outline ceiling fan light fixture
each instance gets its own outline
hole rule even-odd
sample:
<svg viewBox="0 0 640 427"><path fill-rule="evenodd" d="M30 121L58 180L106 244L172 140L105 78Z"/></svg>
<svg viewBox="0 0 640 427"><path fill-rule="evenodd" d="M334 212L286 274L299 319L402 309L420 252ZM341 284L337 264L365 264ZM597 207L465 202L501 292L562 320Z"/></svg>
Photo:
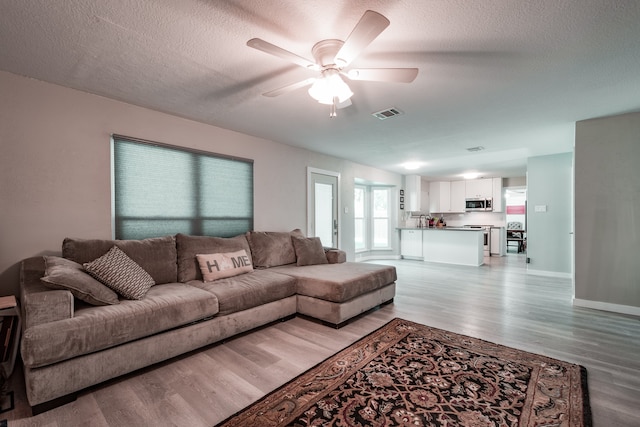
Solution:
<svg viewBox="0 0 640 427"><path fill-rule="evenodd" d="M334 69L328 69L323 72L323 76L315 81L313 85L309 88L308 92L310 96L320 103L328 105L334 105L334 98L338 98L338 103L342 103L351 97L353 93L349 87L340 76L338 71Z"/></svg>

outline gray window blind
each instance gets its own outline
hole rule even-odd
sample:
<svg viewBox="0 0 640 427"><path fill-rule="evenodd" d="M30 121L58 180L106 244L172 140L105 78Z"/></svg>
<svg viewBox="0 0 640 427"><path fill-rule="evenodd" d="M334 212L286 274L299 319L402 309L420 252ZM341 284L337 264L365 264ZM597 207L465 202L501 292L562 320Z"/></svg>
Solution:
<svg viewBox="0 0 640 427"><path fill-rule="evenodd" d="M251 160L231 158L208 153L187 150L114 135L112 148L113 162L113 199L115 239L138 239L171 235L179 233L225 237L231 237L253 229L253 164Z"/></svg>

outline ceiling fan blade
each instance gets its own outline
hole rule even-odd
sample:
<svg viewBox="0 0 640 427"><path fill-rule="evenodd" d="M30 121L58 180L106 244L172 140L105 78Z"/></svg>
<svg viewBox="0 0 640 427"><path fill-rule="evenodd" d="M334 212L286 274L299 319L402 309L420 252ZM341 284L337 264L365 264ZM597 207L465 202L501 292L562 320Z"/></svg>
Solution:
<svg viewBox="0 0 640 427"><path fill-rule="evenodd" d="M389 19L378 13L368 9L364 14L342 46L336 55L335 59L337 66L344 67L351 63L390 23Z"/></svg>
<svg viewBox="0 0 640 427"><path fill-rule="evenodd" d="M285 86L262 94L265 96L270 97L275 97L298 89L306 86L310 85L316 81L316 78L308 78L308 79Z"/></svg>
<svg viewBox="0 0 640 427"><path fill-rule="evenodd" d="M369 69L352 69L347 72L343 72L349 79L354 80L389 82L410 83L415 79L418 73L418 68L371 68Z"/></svg>
<svg viewBox="0 0 640 427"><path fill-rule="evenodd" d="M341 109L346 108L352 105L352 103L351 98L349 98L347 99L341 103L337 104L336 107L337 109Z"/></svg>
<svg viewBox="0 0 640 427"><path fill-rule="evenodd" d="M251 47L264 52L281 58L308 69L317 70L319 69L318 65L311 61L263 40L258 38L254 38L247 41L247 46Z"/></svg>

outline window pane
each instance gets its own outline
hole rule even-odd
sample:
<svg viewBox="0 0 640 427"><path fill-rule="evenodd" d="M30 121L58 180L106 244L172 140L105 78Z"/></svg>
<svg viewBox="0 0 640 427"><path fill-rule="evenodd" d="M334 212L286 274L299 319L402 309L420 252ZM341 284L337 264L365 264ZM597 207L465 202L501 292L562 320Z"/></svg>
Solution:
<svg viewBox="0 0 640 427"><path fill-rule="evenodd" d="M116 218L116 238L121 239L143 239L151 237L158 237L165 235L181 233L186 234L191 234L194 228L194 224L192 220L180 220L144 218L142 219L124 219ZM158 230L172 230L172 233L166 233L158 234Z"/></svg>
<svg viewBox="0 0 640 427"><path fill-rule="evenodd" d="M389 193L388 189L373 189L373 217L383 217L385 218L389 216L388 212L389 198Z"/></svg>
<svg viewBox="0 0 640 427"><path fill-rule="evenodd" d="M362 250L366 249L365 232L365 224L364 219L355 219L355 250Z"/></svg>
<svg viewBox="0 0 640 427"><path fill-rule="evenodd" d="M385 248L389 247L388 219L374 219L373 224L373 239L373 246L376 248Z"/></svg>
<svg viewBox="0 0 640 427"><path fill-rule="evenodd" d="M194 179L190 172L194 170L193 157L191 153L169 150L149 145L123 141L117 143L114 147L114 182L116 190L115 197L115 213L117 217L153 217L161 213L161 217L192 217L196 212L195 200L193 198Z"/></svg>
<svg viewBox="0 0 640 427"><path fill-rule="evenodd" d="M315 214L314 218L315 226L315 236L320 238L321 241L324 246L332 246L333 242L333 189L333 185L324 183L316 182L314 187L316 200L315 205Z"/></svg>
<svg viewBox="0 0 640 427"><path fill-rule="evenodd" d="M198 182L199 206L205 217L221 218L230 217L251 218L253 211L253 184L252 163L238 162L227 159L205 156L198 156L199 163L199 177Z"/></svg>
<svg viewBox="0 0 640 427"><path fill-rule="evenodd" d="M357 218L363 218L365 210L365 189L360 187L356 187L354 191L354 216Z"/></svg>

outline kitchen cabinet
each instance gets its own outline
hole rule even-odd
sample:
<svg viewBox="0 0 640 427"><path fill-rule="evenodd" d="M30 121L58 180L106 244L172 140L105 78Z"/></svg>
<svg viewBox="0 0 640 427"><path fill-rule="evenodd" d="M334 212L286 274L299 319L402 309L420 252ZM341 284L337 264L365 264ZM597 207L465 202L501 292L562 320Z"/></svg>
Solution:
<svg viewBox="0 0 640 427"><path fill-rule="evenodd" d="M466 185L466 181L452 181L450 184L450 212L459 213L465 212Z"/></svg>
<svg viewBox="0 0 640 427"><path fill-rule="evenodd" d="M484 230L480 229L474 230L468 229L450 228L446 227L442 229L425 229L423 232L423 261L474 266L479 266L483 264L484 260Z"/></svg>
<svg viewBox="0 0 640 427"><path fill-rule="evenodd" d="M493 181L490 177L486 179L482 179L470 180L466 181L466 186L465 190L466 198L480 198L485 199L493 197Z"/></svg>
<svg viewBox="0 0 640 427"><path fill-rule="evenodd" d="M493 192L492 190L493 197L493 212L504 212L503 203L503 193L502 178L493 178L492 181Z"/></svg>
<svg viewBox="0 0 640 427"><path fill-rule="evenodd" d="M401 249L401 254L402 258L423 260L423 231L414 229L401 229L401 239L400 243Z"/></svg>
<svg viewBox="0 0 640 427"><path fill-rule="evenodd" d="M421 177L418 175L405 175L405 210L412 212L417 212L421 210Z"/></svg>
<svg viewBox="0 0 640 427"><path fill-rule="evenodd" d="M451 211L450 198L450 182L430 182L429 201L430 201L429 212L433 214L434 213L446 213Z"/></svg>

